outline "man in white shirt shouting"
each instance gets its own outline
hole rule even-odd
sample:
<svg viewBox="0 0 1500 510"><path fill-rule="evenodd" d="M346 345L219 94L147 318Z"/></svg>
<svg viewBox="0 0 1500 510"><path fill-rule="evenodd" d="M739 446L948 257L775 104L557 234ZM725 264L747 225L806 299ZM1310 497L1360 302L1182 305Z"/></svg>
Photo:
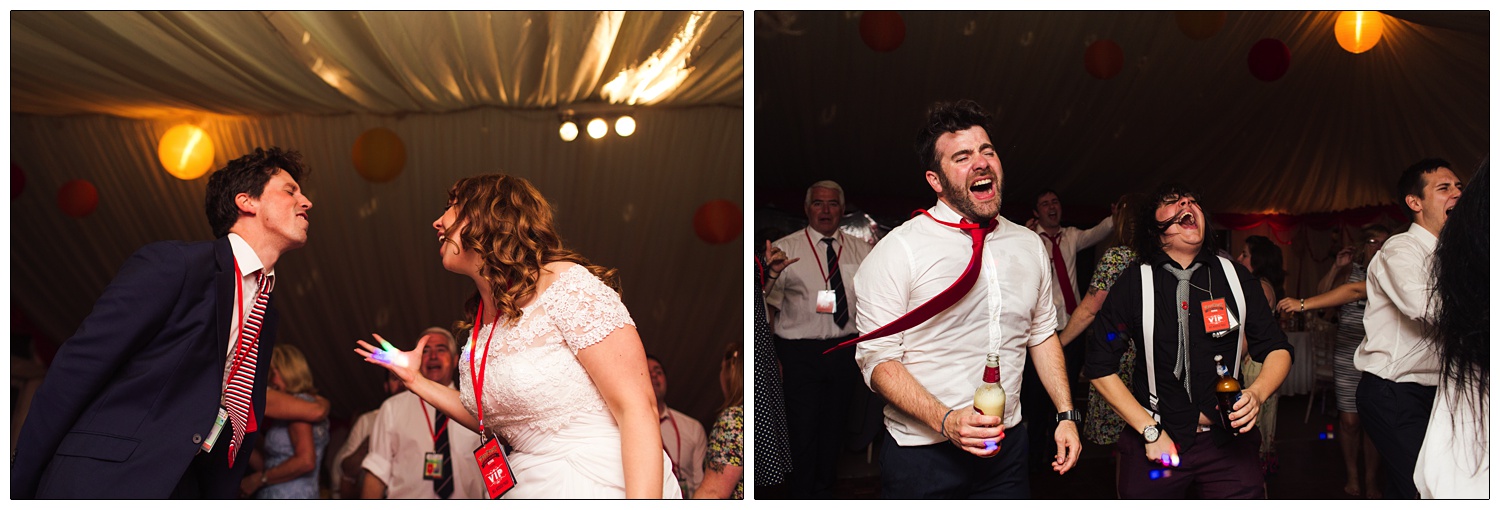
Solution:
<svg viewBox="0 0 1500 510"><path fill-rule="evenodd" d="M1388 499L1414 499L1418 496L1412 476L1433 405L1440 371L1439 358L1423 328L1429 317L1431 256L1437 244L1437 236L1462 193L1462 183L1443 159L1424 159L1407 168L1398 182L1398 193L1414 222L1407 231L1389 237L1382 248L1372 257L1367 270L1367 304L1364 316L1366 337L1354 354L1354 367L1363 372L1355 395L1361 421L1381 457L1386 485L1383 492Z"/></svg>
<svg viewBox="0 0 1500 510"><path fill-rule="evenodd" d="M1038 235L999 216L1002 168L987 131L989 116L973 100L934 105L918 135L917 148L927 182L939 198L934 207L893 230L866 258L854 280L862 295L855 314L860 333L872 337L858 344L855 355L868 385L891 404L885 408L886 439L881 455L882 497L902 499L937 498L1029 498L1026 430L1018 404L1022 369L1028 352L1034 357L1043 384L1060 412L1053 469L1062 474L1076 463L1081 445L1056 329L1050 258ZM999 356L999 382L1009 403L1000 417L976 413L972 400L991 353ZM907 329L881 336L894 322Z"/></svg>

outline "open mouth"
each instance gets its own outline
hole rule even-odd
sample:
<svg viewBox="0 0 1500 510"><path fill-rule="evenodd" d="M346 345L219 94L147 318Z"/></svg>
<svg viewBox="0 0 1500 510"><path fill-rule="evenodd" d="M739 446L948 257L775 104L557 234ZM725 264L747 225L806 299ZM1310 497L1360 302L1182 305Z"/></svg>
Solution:
<svg viewBox="0 0 1500 510"><path fill-rule="evenodd" d="M974 198L981 200L988 200L995 196L995 189L994 180L990 178L984 178L976 181L970 185L969 190Z"/></svg>
<svg viewBox="0 0 1500 510"><path fill-rule="evenodd" d="M1196 217L1190 212L1186 212L1179 217L1175 223L1185 229L1197 229Z"/></svg>

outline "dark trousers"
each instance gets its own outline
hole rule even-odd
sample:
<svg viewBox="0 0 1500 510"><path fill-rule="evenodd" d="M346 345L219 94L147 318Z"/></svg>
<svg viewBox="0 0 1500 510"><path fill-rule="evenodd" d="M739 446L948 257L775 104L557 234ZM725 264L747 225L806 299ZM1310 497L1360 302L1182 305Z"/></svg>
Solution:
<svg viewBox="0 0 1500 510"><path fill-rule="evenodd" d="M246 473L250 455L240 452L233 468L228 467L228 452L231 433L230 424L226 421L224 430L220 435L212 452L199 452L189 465L170 497L172 499L234 499L239 497L241 480ZM241 446L241 450L255 446L249 440L258 439L258 435L247 435L247 444Z"/></svg>
<svg viewBox="0 0 1500 510"><path fill-rule="evenodd" d="M1184 449L1178 444L1180 461L1179 466L1167 468L1146 458L1144 439L1130 428L1122 431L1116 444L1118 468L1117 488L1121 499L1262 499L1266 497L1263 475L1258 456L1260 441L1259 433L1253 430L1246 434L1241 434L1222 446L1215 445L1213 433L1199 433L1192 446Z"/></svg>
<svg viewBox="0 0 1500 510"><path fill-rule="evenodd" d="M887 431L881 451L881 497L885 499L1026 499L1030 496L1028 471L1025 464L1028 449L1026 427L1024 423L1007 430L999 446L999 453L992 457L982 458L961 449L948 441L930 445L916 446L899 446Z"/></svg>
<svg viewBox="0 0 1500 510"><path fill-rule="evenodd" d="M1362 426L1380 455L1384 474L1383 488L1386 499L1415 499L1419 496L1413 480L1415 465L1423 440L1434 401L1436 388L1412 383L1396 383L1368 373L1363 373L1356 391L1356 405Z"/></svg>
<svg viewBox="0 0 1500 510"><path fill-rule="evenodd" d="M1057 409L1041 381L1028 351L1023 372L1021 399L1023 418L1027 422L1029 432L1030 450L1028 461L1032 470L1039 471L1050 471L1056 449L1055 434ZM1073 395L1080 395L1078 391L1083 390L1082 396L1087 397L1087 385L1079 385L1077 381L1082 369L1085 342L1075 341L1063 349L1069 387Z"/></svg>
<svg viewBox="0 0 1500 510"><path fill-rule="evenodd" d="M788 483L789 497L802 499L833 497L832 490L836 477L838 457L846 440L845 433L850 405L856 390L863 387L862 376L853 358L854 348L846 348L824 355L823 351L853 336L826 340L800 340L776 339L777 355L782 365L788 431L793 464Z"/></svg>

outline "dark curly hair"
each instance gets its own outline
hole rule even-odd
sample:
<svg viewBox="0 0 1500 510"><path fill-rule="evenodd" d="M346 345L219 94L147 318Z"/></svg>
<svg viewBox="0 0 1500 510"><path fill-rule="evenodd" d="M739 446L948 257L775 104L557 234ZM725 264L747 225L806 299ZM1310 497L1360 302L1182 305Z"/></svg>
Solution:
<svg viewBox="0 0 1500 510"><path fill-rule="evenodd" d="M1283 267L1283 252L1270 238L1256 235L1247 237L1245 241L1249 249L1251 261L1250 273L1258 279L1263 278L1270 282L1274 290L1275 299L1279 300L1285 296L1284 283L1286 272Z"/></svg>
<svg viewBox="0 0 1500 510"><path fill-rule="evenodd" d="M266 184L276 173L284 171L295 181L300 182L302 178L310 173L310 169L304 166L299 152L272 146L268 149L255 148L253 152L231 161L223 168L217 170L210 176L205 197L205 213L215 238L226 236L239 218L239 211L234 198L242 192L253 198L259 198Z"/></svg>
<svg viewBox="0 0 1500 510"><path fill-rule="evenodd" d="M1155 191L1146 195L1136 210L1135 218L1133 247L1137 254L1137 260L1141 263L1149 263L1159 254L1164 253L1160 237L1170 225L1163 225L1155 219L1156 212L1169 197L1188 195L1196 198L1199 196L1183 184L1170 183L1159 186ZM1207 207L1199 200L1199 207L1203 212L1204 216L1200 221L1204 250L1216 244L1212 229L1208 227L1209 223Z"/></svg>
<svg viewBox="0 0 1500 510"><path fill-rule="evenodd" d="M1488 183L1488 163L1486 159L1450 213L1441 231L1433 254L1431 275L1433 320L1427 327L1426 337L1432 339L1441 363L1440 378L1442 384L1460 390L1454 397L1464 399L1476 409L1479 420L1479 430L1484 430L1488 410L1490 349L1488 326L1489 322Z"/></svg>
<svg viewBox="0 0 1500 510"><path fill-rule="evenodd" d="M523 178L498 174L461 178L448 191L448 203L458 210L455 224L467 224L458 239L463 249L477 252L482 260L480 275L489 282L499 317L508 325L513 325L522 317L520 304L535 296L542 266L552 262L569 261L585 267L607 285L619 292L616 270L592 264L579 254L565 248L553 225L552 209L536 188ZM482 299L477 291L464 306L468 322L459 324L459 329L471 327Z"/></svg>
<svg viewBox="0 0 1500 510"><path fill-rule="evenodd" d="M914 148L919 158L919 162L924 171L933 171L941 174L941 167L935 147L937 139L947 133L960 131L976 126L989 130L990 115L975 101L966 99L951 103L941 102L932 105L927 111L925 124L918 130Z"/></svg>

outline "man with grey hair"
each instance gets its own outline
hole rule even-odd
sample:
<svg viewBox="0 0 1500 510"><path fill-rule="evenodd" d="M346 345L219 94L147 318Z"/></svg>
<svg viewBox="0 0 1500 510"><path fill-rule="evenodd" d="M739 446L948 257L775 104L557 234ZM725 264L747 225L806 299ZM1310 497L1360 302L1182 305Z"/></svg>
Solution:
<svg viewBox="0 0 1500 510"><path fill-rule="evenodd" d="M789 261L780 274L769 270L766 278L773 280L765 297L775 337L777 355L783 368L784 390L793 464L789 488L791 498L830 497L840 450L845 441L845 425L848 421L849 405L863 382L850 349L823 356L822 352L858 334L852 316L858 299L852 278L873 245L838 229L845 207L844 192L836 182L826 180L813 183L807 190L804 203L808 226L774 242L770 250L784 252Z"/></svg>
<svg viewBox="0 0 1500 510"><path fill-rule="evenodd" d="M386 400L380 407L369 440L369 450L362 464L365 473L360 496L365 499L465 499L484 498L486 494L477 464L469 459L469 454L480 447L480 439L476 433L457 423L451 423L447 416L425 403L412 392L401 392ZM427 340L422 352L419 369L424 377L440 384L453 386L458 350L454 336L446 328L432 327L423 331L421 337Z"/></svg>

